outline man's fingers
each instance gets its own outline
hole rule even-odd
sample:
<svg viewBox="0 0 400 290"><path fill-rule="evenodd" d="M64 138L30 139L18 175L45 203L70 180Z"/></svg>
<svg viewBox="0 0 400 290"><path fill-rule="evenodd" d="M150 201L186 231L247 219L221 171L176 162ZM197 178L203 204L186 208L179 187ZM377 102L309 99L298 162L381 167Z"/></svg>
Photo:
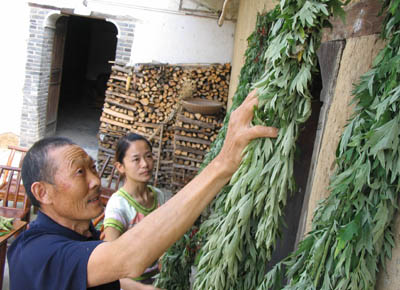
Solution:
<svg viewBox="0 0 400 290"><path fill-rule="evenodd" d="M263 137L276 138L278 135L279 130L277 128L273 127L270 127L258 125L251 127L248 131L248 135L250 139L258 138Z"/></svg>
<svg viewBox="0 0 400 290"><path fill-rule="evenodd" d="M249 106L253 107L253 106L258 104L258 96L257 89L254 89L248 94L246 98L243 102L243 103L245 106Z"/></svg>
<svg viewBox="0 0 400 290"><path fill-rule="evenodd" d="M245 100L243 102L233 113L233 115L241 115L240 119L242 119L246 123L251 121L253 117L253 109L258 103L257 91L255 88L253 91L249 93Z"/></svg>

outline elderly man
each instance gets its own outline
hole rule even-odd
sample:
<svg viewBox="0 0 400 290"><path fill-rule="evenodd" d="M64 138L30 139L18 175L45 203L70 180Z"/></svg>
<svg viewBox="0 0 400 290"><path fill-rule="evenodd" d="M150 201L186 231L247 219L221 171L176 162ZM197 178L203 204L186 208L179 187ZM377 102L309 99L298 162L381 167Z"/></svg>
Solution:
<svg viewBox="0 0 400 290"><path fill-rule="evenodd" d="M29 289L48 290L81 289L120 289L119 279L139 276L177 240L184 234L219 191L229 180L238 167L241 159L241 153L250 140L261 137L277 137L277 129L263 126L251 126L253 108L257 103L256 91L252 91L239 108L232 113L224 146L218 156L195 178L166 203L116 240L111 242L98 241L98 235L90 221L104 210L99 200L100 181L95 168L95 163L80 147L63 138L51 138L41 140L34 144L25 157L22 172L24 185L33 204L40 207L37 219L31 224L29 229L19 236L9 249L8 255L12 290ZM125 289L141 289L149 286L133 284L121 287Z"/></svg>

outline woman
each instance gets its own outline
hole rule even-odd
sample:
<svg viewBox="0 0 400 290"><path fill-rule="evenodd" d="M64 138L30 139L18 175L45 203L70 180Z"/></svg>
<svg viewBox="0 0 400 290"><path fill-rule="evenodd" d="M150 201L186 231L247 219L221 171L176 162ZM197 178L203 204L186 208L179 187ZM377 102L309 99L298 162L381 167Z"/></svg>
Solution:
<svg viewBox="0 0 400 290"><path fill-rule="evenodd" d="M111 241L116 239L122 234L130 228L141 221L144 217L153 211L166 201L162 191L149 185L148 183L152 176L152 172L154 164L151 145L149 141L142 136L134 133L131 133L120 139L117 145L115 156L115 164L116 168L124 177L124 186L112 195L107 204L105 212L104 227L105 241ZM158 263L157 261L139 277L134 280L146 284L152 284L154 275L158 273Z"/></svg>

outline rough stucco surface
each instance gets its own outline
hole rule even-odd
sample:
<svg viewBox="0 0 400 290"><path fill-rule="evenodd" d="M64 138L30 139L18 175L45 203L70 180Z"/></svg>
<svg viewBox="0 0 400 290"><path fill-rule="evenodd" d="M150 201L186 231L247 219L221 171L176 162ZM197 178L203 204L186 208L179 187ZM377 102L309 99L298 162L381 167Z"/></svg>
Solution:
<svg viewBox="0 0 400 290"><path fill-rule="evenodd" d="M232 61L232 65L231 78L229 90L229 105L234 94L237 88L240 71L244 64L245 60L245 52L247 48L247 39L254 30L255 28L257 13L262 13L273 9L278 2L257 0L241 0L240 2L239 11L235 34L233 56Z"/></svg>
<svg viewBox="0 0 400 290"><path fill-rule="evenodd" d="M358 82L361 75L368 71L374 58L383 46L383 44L380 40L378 35L370 35L361 37L348 39L344 49L339 71L335 90L332 102L327 118L325 130L318 158L316 170L308 207L306 233L311 229L311 222L313 213L319 201L327 197L329 193L327 189L330 178L335 169L335 153L342 133L345 126L353 111L353 107L348 104L352 98L351 92L353 88L353 84Z"/></svg>
<svg viewBox="0 0 400 290"><path fill-rule="evenodd" d="M376 290L396 290L400 289L400 250L399 246L400 236L400 215L396 216L394 228L396 248L393 249L392 255L392 259L386 261L386 271L381 268L377 281Z"/></svg>
<svg viewBox="0 0 400 290"><path fill-rule="evenodd" d="M245 52L247 48L247 39L252 32L254 31L255 27L257 13L264 13L273 9L275 6L279 4L279 1L267 0L240 0L239 9L235 33L233 57L232 58L232 66L229 91L229 100L228 105L230 106L233 96L236 91L238 83L240 71L245 61ZM360 0L352 0L349 5L362 1Z"/></svg>

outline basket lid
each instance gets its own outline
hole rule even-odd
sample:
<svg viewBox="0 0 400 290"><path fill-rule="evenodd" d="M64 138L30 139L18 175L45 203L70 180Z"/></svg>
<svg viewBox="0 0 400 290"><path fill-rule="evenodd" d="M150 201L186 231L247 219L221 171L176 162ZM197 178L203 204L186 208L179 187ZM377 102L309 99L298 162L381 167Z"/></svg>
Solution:
<svg viewBox="0 0 400 290"><path fill-rule="evenodd" d="M222 109L223 105L222 103L217 101L213 100L198 98L190 98L182 100L182 105L187 111L195 113L199 113L207 115L212 115L216 114Z"/></svg>

